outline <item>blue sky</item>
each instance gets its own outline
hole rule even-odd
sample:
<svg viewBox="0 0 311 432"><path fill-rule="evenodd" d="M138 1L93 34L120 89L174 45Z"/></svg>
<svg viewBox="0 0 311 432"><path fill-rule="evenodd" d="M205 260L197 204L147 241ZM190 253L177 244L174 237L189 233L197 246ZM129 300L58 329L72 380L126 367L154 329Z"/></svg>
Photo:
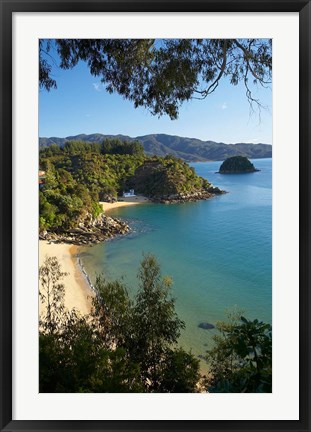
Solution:
<svg viewBox="0 0 311 432"><path fill-rule="evenodd" d="M251 115L249 105L245 95L245 89L243 85L233 86L227 81L222 81L215 92L202 101L194 100L182 105L178 120L170 120L167 116L157 117L151 115L146 108L134 108L133 104L117 94L110 95L105 90L98 77L93 77L85 64L80 62L77 66L70 70L64 70L53 67L53 77L57 82L57 89L39 91L39 137L66 137L72 135L98 133L117 135L121 134L133 137L156 133L162 133L228 143L247 142L272 144L272 90L258 87L258 91L253 93L268 109L262 109L260 117L258 111Z"/></svg>

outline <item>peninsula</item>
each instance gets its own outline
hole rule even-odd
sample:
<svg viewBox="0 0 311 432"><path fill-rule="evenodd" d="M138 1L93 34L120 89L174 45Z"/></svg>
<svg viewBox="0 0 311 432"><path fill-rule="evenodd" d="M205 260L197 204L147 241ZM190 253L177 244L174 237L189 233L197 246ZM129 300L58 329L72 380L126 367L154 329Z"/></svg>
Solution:
<svg viewBox="0 0 311 432"><path fill-rule="evenodd" d="M116 139L106 139L101 143L88 143L80 141L67 141L63 147L55 144L40 149L39 162L40 166L39 177L39 199L40 203L39 234L41 240L79 245L98 243L114 236L129 233L129 227L124 221L107 216L105 210L115 207L131 194L133 203L149 201L167 204L209 199L224 192L196 174L194 169L182 160L171 155L163 157L145 155L143 146L137 141L123 141Z"/></svg>

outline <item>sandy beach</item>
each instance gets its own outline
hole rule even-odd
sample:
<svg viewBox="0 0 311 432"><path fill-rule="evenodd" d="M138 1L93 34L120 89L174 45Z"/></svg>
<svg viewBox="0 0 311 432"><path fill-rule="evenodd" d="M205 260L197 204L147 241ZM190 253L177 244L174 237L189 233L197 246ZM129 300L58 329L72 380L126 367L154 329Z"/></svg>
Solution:
<svg viewBox="0 0 311 432"><path fill-rule="evenodd" d="M117 202L112 203L106 202L101 202L99 203L103 206L102 207L105 212L116 208L134 205L142 204L150 202L147 197L141 196L134 196L130 197L124 197L120 198Z"/></svg>
<svg viewBox="0 0 311 432"><path fill-rule="evenodd" d="M63 280L65 287L65 307L69 310L75 308L83 314L88 314L91 309L94 293L87 282L77 263L76 256L78 247L74 245L60 243L56 244L39 240L39 265L42 265L46 256L56 256L61 264L61 271L69 273ZM100 202L105 212L115 208L146 203L150 201L142 196L135 196L133 197L125 197L114 203ZM44 307L40 301L39 313L41 313Z"/></svg>
<svg viewBox="0 0 311 432"><path fill-rule="evenodd" d="M65 286L65 307L69 310L75 308L83 314L87 314L90 312L92 303L91 299L94 294L89 286L77 264L75 256L77 252L77 247L73 245L63 244L50 244L46 241L39 241L39 265L42 265L46 256L56 256L61 264L61 271L69 273L64 277L63 282ZM41 313L44 307L40 301L39 313Z"/></svg>

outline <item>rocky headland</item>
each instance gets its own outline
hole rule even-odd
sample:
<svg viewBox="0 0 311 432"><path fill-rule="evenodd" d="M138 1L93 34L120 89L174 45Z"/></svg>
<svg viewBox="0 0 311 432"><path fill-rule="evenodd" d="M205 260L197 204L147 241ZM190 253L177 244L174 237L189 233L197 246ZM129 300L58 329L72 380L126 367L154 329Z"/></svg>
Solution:
<svg viewBox="0 0 311 432"><path fill-rule="evenodd" d="M198 190L190 193L183 193L166 195L158 196L150 198L153 202L157 203L170 204L174 204L190 202L195 202L201 200L206 200L212 198L216 195L226 194L227 192L220 189L217 187L211 186L207 189Z"/></svg>
<svg viewBox="0 0 311 432"><path fill-rule="evenodd" d="M44 148L40 150L40 173L44 175L39 178L39 215L40 239L52 242L60 242L77 245L83 245L99 243L116 236L126 234L131 230L126 222L106 215L103 201L109 204L111 209L117 207L117 196L123 202L131 190L131 195L135 204L139 203L141 197L154 203L175 204L209 199L225 192L214 186L206 179L197 175L194 168L172 155L161 157L144 155L143 147L137 142L124 142L116 140L106 140L103 144L91 145L81 142L67 142L63 149L56 145L51 148Z"/></svg>
<svg viewBox="0 0 311 432"><path fill-rule="evenodd" d="M86 217L76 227L68 229L46 230L41 230L39 234L39 239L48 241L52 243L64 243L76 245L87 245L96 244L120 235L127 235L131 230L128 224L124 221L118 218L111 217L103 213L95 219L89 212ZM200 200L206 200L212 198L216 195L220 195L227 192L211 185L209 188L195 191L188 194L174 194L158 196L149 198L149 202L164 204L174 204L190 202L194 202Z"/></svg>
<svg viewBox="0 0 311 432"><path fill-rule="evenodd" d="M126 234L130 232L130 228L126 222L119 219L110 217L105 214L101 214L98 218L94 218L89 214L83 221L79 223L77 227L66 230L60 230L50 231L46 230L40 232L39 237L40 240L46 240L52 243L65 243L77 245L87 245L100 243L108 239L110 239L116 236Z"/></svg>

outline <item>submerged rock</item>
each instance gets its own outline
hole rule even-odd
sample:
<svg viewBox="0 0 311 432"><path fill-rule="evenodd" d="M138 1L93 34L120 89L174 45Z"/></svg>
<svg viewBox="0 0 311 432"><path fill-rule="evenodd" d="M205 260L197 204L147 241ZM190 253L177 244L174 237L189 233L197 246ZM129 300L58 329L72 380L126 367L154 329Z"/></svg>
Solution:
<svg viewBox="0 0 311 432"><path fill-rule="evenodd" d="M214 329L216 327L212 324L207 322L203 322L199 324L198 327L206 330Z"/></svg>

